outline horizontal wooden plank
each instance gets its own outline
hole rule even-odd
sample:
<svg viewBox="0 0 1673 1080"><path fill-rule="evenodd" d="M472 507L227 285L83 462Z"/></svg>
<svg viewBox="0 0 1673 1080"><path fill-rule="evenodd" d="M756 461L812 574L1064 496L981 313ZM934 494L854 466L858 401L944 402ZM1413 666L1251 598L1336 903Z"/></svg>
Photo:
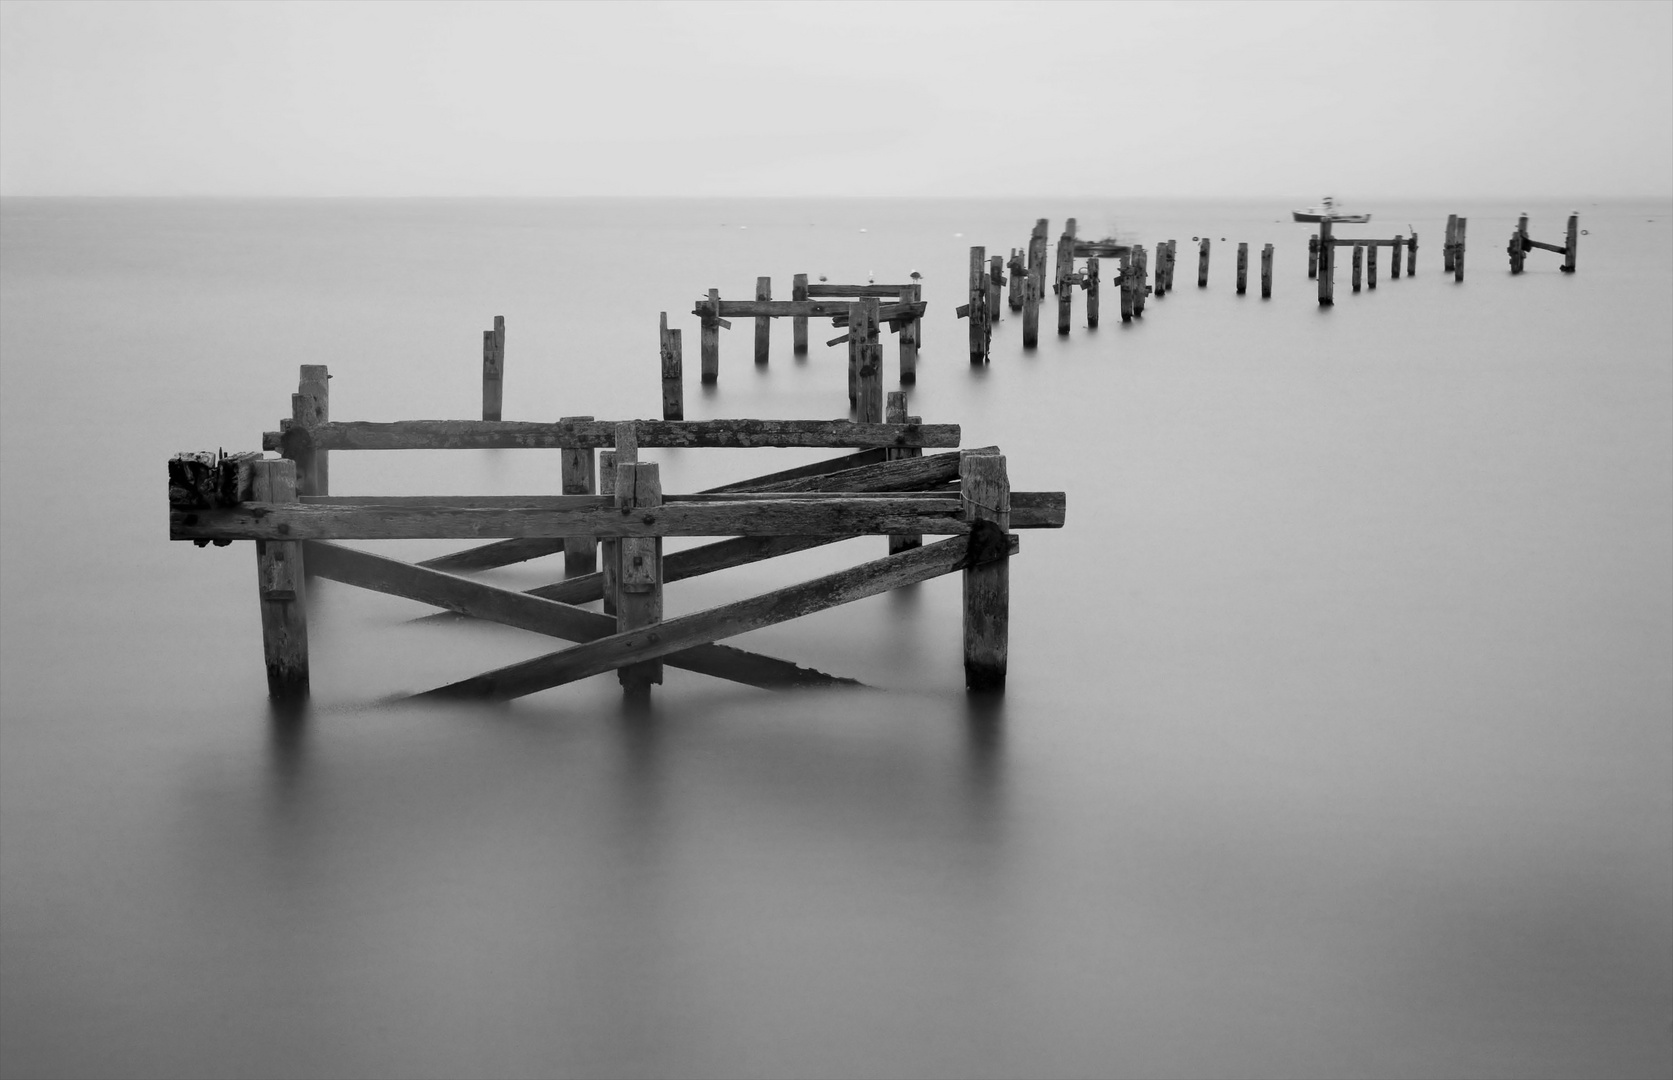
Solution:
<svg viewBox="0 0 1673 1080"><path fill-rule="evenodd" d="M538 558L564 551L565 537L542 538L522 538L498 541L422 561L416 565L434 570L450 572L475 571L497 568Z"/></svg>
<svg viewBox="0 0 1673 1080"><path fill-rule="evenodd" d="M542 448L614 448L616 421L572 421L542 422L452 420L421 420L386 422L334 421L307 429L283 420L280 431L263 434L263 449L285 451L287 440L308 444L315 450L483 449ZM961 435L959 424L866 424L843 420L771 420L735 419L692 421L635 420L639 447L809 447L848 448L895 447L950 448L958 446Z"/></svg>
<svg viewBox="0 0 1673 1080"><path fill-rule="evenodd" d="M714 493L736 490L762 490L768 485L793 480L839 472L887 460L887 449L875 448L751 478L705 490Z"/></svg>
<svg viewBox="0 0 1673 1080"><path fill-rule="evenodd" d="M908 318L921 318L927 309L927 302L920 301L910 304L886 304L879 306L878 317L881 322L896 321ZM848 326L850 321L847 312L832 317L832 326L841 327Z"/></svg>
<svg viewBox="0 0 1673 1080"><path fill-rule="evenodd" d="M609 637L617 633L616 618L552 600L500 588L366 552L327 543L309 543L304 564L317 576L414 600L470 616L573 641L586 642ZM768 689L858 684L853 681L775 658L726 646L703 644L665 656L665 662L673 666Z"/></svg>
<svg viewBox="0 0 1673 1080"><path fill-rule="evenodd" d="M306 506L329 507L356 507L393 510L527 510L573 512L618 510L614 495L456 495L452 496L303 496L297 501ZM672 494L664 496L663 505L696 505L719 506L784 501L786 494L774 490L718 493ZM806 500L879 499L899 501L911 499L920 492L916 489L844 491L824 491L816 489L797 489L793 493Z"/></svg>
<svg viewBox="0 0 1673 1080"><path fill-rule="evenodd" d="M1360 246L1369 247L1386 246L1390 247L1399 246L1405 246L1407 242L1406 238L1392 239L1361 239L1333 237L1330 242L1334 247L1347 247Z"/></svg>
<svg viewBox="0 0 1673 1080"><path fill-rule="evenodd" d="M1567 247L1529 239L1525 239L1525 243L1527 247L1548 250L1560 254L1567 254Z"/></svg>
<svg viewBox="0 0 1673 1080"><path fill-rule="evenodd" d="M1132 250L1130 245L1108 242L1074 241L1072 251L1076 258L1100 257L1119 257L1127 254Z"/></svg>
<svg viewBox="0 0 1673 1080"><path fill-rule="evenodd" d="M664 658L691 648L943 575L984 560L992 547L958 537L889 556L813 580L709 610L664 621L486 673L433 690L422 696L500 700L515 698L635 663ZM1016 537L1004 537L1000 558L1016 550Z"/></svg>
<svg viewBox="0 0 1673 1080"><path fill-rule="evenodd" d="M720 301L721 315L735 317L794 317L829 318L839 315L846 315L849 302L837 300L746 300ZM712 312L712 305L706 301L698 301L691 314L700 316Z"/></svg>
<svg viewBox="0 0 1673 1080"><path fill-rule="evenodd" d="M807 295L811 298L839 297L856 299L865 297L888 298L898 298L902 290L911 286L902 284L846 284L810 283L807 287Z"/></svg>

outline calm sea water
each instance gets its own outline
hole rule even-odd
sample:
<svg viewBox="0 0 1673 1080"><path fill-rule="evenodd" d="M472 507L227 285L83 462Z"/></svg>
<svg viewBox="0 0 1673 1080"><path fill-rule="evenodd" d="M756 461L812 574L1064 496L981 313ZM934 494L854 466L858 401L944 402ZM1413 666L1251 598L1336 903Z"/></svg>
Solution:
<svg viewBox="0 0 1673 1080"><path fill-rule="evenodd" d="M1378 204L1372 234L1420 231L1418 275L1353 296L1321 312L1305 277L1305 229L1268 204L1137 202L169 202L9 200L0 205L0 663L0 1072L8 1077L679 1076L1667 1076L1673 1051L1673 204L1585 202L1578 275L1542 252L1514 279L1501 252L1519 210L1555 242L1570 205ZM719 387L696 385L696 296L750 296L757 274L897 281L919 270L931 305L913 411L1006 450L1014 487L1069 492L1068 528L1027 534L1013 568L1010 688L997 706L970 701L961 687L958 581L945 579L737 639L736 643L863 679L882 691L773 695L670 670L649 716L626 715L610 676L496 707L396 708L373 703L554 647L509 628L409 621L422 607L324 582L311 595L314 712L299 729L267 715L251 548L168 543L163 459L180 448L253 448L287 411L300 363L329 364L336 420L476 416L481 330L507 317L507 418L658 414L657 312L687 330L688 416L832 417L846 414L843 349L794 358L781 325L769 368L754 367L747 321L724 335ZM997 327L991 366L971 368L956 318L970 244L1006 255L1040 215L1095 236L1181 241L1179 289L1123 327L1107 292L1103 327L1058 338L1048 309L1038 350L1024 352L1015 317ZM556 452L336 453L333 493L554 492ZM669 588L669 612L695 610L883 553L873 538ZM675 492L814 459L812 451L652 453ZM1275 298L1232 293L1237 241L1277 245ZM1471 218L1467 282L1441 276L1445 213ZM489 576L525 588L562 575L547 559ZM1195 288L1194 235L1215 241L1210 288ZM411 542L381 548L412 557L458 545Z"/></svg>

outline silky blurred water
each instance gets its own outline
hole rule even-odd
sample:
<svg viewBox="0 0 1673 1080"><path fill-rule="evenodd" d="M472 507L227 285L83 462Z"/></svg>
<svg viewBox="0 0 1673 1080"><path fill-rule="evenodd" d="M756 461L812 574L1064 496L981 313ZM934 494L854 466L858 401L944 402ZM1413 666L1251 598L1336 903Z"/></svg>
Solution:
<svg viewBox="0 0 1673 1080"><path fill-rule="evenodd" d="M1335 308L1318 309L1305 274L1306 232L1279 205L1175 202L233 201L5 200L0 218L0 1070L6 1077L529 1076L1650 1077L1673 1069L1673 204L1584 201L1577 275L1541 251L1512 279L1502 245L1523 210L1536 238L1558 242L1570 204L1377 204L1364 236L1420 232L1417 276L1353 296L1342 259ZM649 714L627 714L610 675L496 707L389 707L375 701L551 650L551 641L500 626L410 621L422 606L322 582L310 594L314 708L299 725L267 714L251 545L203 549L167 541L163 460L181 448L250 449L287 414L300 363L330 365L334 420L477 416L481 330L507 317L506 418L658 415L657 312L686 331L688 417L845 416L845 352L817 322L806 359L775 326L771 365L755 367L748 320L723 333L719 386L697 385L697 296L750 297L757 275L899 282L916 269L930 305L912 411L1005 450L1014 488L1068 492L1067 528L1024 533L1013 567L1009 689L999 703L967 698L961 680L958 582L950 577L736 639L734 643L861 679L880 690L773 695L669 669ZM1008 255L1042 215L1087 237L1180 241L1179 288L1125 326L1106 287L1103 326L1058 338L1049 307L1032 352L1007 311L987 368L970 367L958 319L969 245ZM556 451L334 453L333 494L556 492ZM699 609L884 553L877 537L669 587L669 614ZM817 451L646 451L677 492L818 458ZM1232 292L1236 242L1277 245L1274 298ZM1442 277L1440 245L1447 212L1470 217L1467 281ZM487 575L523 588L561 576L561 559ZM1195 288L1195 236L1213 239L1211 285ZM373 546L414 558L459 545L417 541Z"/></svg>

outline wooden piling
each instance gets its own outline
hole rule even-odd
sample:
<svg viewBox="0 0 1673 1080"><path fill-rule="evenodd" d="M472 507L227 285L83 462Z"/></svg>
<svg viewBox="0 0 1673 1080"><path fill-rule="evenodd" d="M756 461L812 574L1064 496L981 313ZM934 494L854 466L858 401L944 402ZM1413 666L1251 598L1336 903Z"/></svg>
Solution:
<svg viewBox="0 0 1673 1080"><path fill-rule="evenodd" d="M1135 248L1137 258L1133 294L1133 309L1135 317L1142 317L1147 296L1150 291L1148 281L1150 268L1149 263L1150 253L1141 245ZM1165 244L1159 242L1156 246L1158 266L1155 276L1155 280L1159 290L1162 279L1161 263L1165 260Z"/></svg>
<svg viewBox="0 0 1673 1080"><path fill-rule="evenodd" d="M1123 322L1130 322L1134 313L1133 295L1134 289L1134 270L1137 260L1138 245L1134 245L1126 254L1118 257L1119 306L1120 316Z"/></svg>
<svg viewBox="0 0 1673 1080"><path fill-rule="evenodd" d="M1319 262L1318 271L1318 302L1320 306L1333 306L1333 290L1334 248L1331 223L1328 219L1320 222L1320 231L1318 237Z"/></svg>
<svg viewBox="0 0 1673 1080"><path fill-rule="evenodd" d="M1308 278L1312 280L1317 278L1320 258L1320 244L1318 234L1309 237L1308 252Z"/></svg>
<svg viewBox="0 0 1673 1080"><path fill-rule="evenodd" d="M619 563L616 611L618 633L661 622L663 613L662 576L662 541L660 537L621 537L619 541ZM658 465L654 463L618 463L615 503L617 509L643 511L662 506L663 498ZM663 682L663 665L659 659L624 666L618 669L618 678L627 699L648 700L651 685Z"/></svg>
<svg viewBox="0 0 1673 1080"><path fill-rule="evenodd" d="M1407 239L1407 265L1406 272L1408 277L1415 276L1417 264L1418 235L1414 230Z"/></svg>
<svg viewBox="0 0 1673 1080"><path fill-rule="evenodd" d="M1464 276L1467 218L1461 216L1456 219L1453 266L1455 274L1455 282L1463 282Z"/></svg>
<svg viewBox="0 0 1673 1080"><path fill-rule="evenodd" d="M1241 296L1247 292L1248 254L1248 243L1239 241L1237 252L1236 277L1236 293Z"/></svg>
<svg viewBox="0 0 1673 1080"><path fill-rule="evenodd" d="M1008 268L1008 305L1012 312L1022 311L1026 271L1025 264L1021 250L1012 248Z"/></svg>
<svg viewBox="0 0 1673 1080"><path fill-rule="evenodd" d="M899 331L899 381L904 384L915 383L919 349L921 319L914 317L902 320ZM916 304L921 297L921 285L913 284L901 288L900 298L901 304Z"/></svg>
<svg viewBox="0 0 1673 1080"><path fill-rule="evenodd" d="M1088 257L1084 286L1087 293L1087 328L1097 328L1099 321L1100 261L1097 256Z"/></svg>
<svg viewBox="0 0 1673 1080"><path fill-rule="evenodd" d="M1073 251L1076 221L1072 218L1066 220L1066 228L1057 245L1054 288L1057 297L1057 332L1061 337L1071 333L1072 306L1072 295L1071 282L1074 259Z"/></svg>
<svg viewBox="0 0 1673 1080"><path fill-rule="evenodd" d="M608 615L616 615L617 587L619 572L619 540L613 537L601 537L600 542L600 565L603 612ZM616 489L618 456L614 449L603 449L598 453L599 481L599 495L610 500L613 506Z"/></svg>
<svg viewBox="0 0 1673 1080"><path fill-rule="evenodd" d="M1577 211L1572 213L1567 220L1564 263L1561 268L1562 272L1569 273L1574 273L1576 269L1576 261L1577 243L1579 232Z"/></svg>
<svg viewBox="0 0 1673 1080"><path fill-rule="evenodd" d="M1368 288L1374 291L1377 287L1378 279L1379 253L1377 245L1373 245L1369 247L1367 272Z"/></svg>
<svg viewBox="0 0 1673 1080"><path fill-rule="evenodd" d="M792 316L793 354L798 356L805 355L808 350L808 321L805 315ZM804 301L808 299L808 274L803 273L794 275L792 297L796 301Z"/></svg>
<svg viewBox="0 0 1673 1080"><path fill-rule="evenodd" d="M918 422L919 418L910 417L907 413L907 394L903 391L894 391L887 394L886 423L901 424ZM889 537L888 552L892 554L922 546L922 534L896 534ZM887 460L899 460L922 457L922 449L913 447L898 447L886 449Z"/></svg>
<svg viewBox="0 0 1673 1080"><path fill-rule="evenodd" d="M1361 244L1354 244L1353 248L1352 261L1352 292L1357 293L1361 292L1362 270L1364 260L1365 246Z"/></svg>
<svg viewBox="0 0 1673 1080"><path fill-rule="evenodd" d="M302 543L295 541L256 541L258 580L264 653L270 699L296 702L310 696L306 608ZM297 502L296 463L289 460L264 460L252 462L252 497L256 502L291 503Z"/></svg>
<svg viewBox="0 0 1673 1080"><path fill-rule="evenodd" d="M1047 244L1046 233L1048 226L1048 219L1038 219L1030 237L1028 252L1027 277L1024 294L1023 344L1025 348L1037 347L1039 310L1044 294L1044 263Z"/></svg>
<svg viewBox="0 0 1673 1080"><path fill-rule="evenodd" d="M1208 283L1208 278L1210 254L1210 240L1206 236L1200 239L1199 249L1198 288L1205 288Z"/></svg>
<svg viewBox="0 0 1673 1080"><path fill-rule="evenodd" d="M482 420L502 420L503 375L504 367L504 316L496 316L494 329L483 332L483 367Z"/></svg>
<svg viewBox="0 0 1673 1080"><path fill-rule="evenodd" d="M310 430L329 421L329 374L327 365L306 365L300 365L298 392L292 396L292 421ZM291 440L292 449L285 455L296 463L296 484L299 495L329 495L329 450L314 449L311 438Z"/></svg>
<svg viewBox="0 0 1673 1080"><path fill-rule="evenodd" d="M1396 235L1391 246L1391 279L1397 280L1401 277L1402 263L1403 240L1401 236Z"/></svg>
<svg viewBox="0 0 1673 1080"><path fill-rule="evenodd" d="M1454 272L1454 251L1455 247L1458 215L1449 213L1446 225L1443 246L1443 272Z"/></svg>
<svg viewBox="0 0 1673 1080"><path fill-rule="evenodd" d="M708 296L711 311L702 317L700 333L700 351L701 381L705 384L714 384L718 378L718 350L720 323L719 310L720 299L718 289L709 289Z"/></svg>
<svg viewBox="0 0 1673 1080"><path fill-rule="evenodd" d="M857 423L882 423L884 418L884 405L882 383L882 345L880 340L879 311L879 299L867 297L849 306L849 348L857 375Z"/></svg>
<svg viewBox="0 0 1673 1080"><path fill-rule="evenodd" d="M767 366L769 359L771 317L759 316L755 318L755 362L757 366ZM771 277L758 277L755 296L756 301L771 301Z"/></svg>
<svg viewBox="0 0 1673 1080"><path fill-rule="evenodd" d="M1261 266L1261 295L1263 299L1270 299L1272 292L1272 273L1274 250L1274 246L1269 243L1263 246Z"/></svg>
<svg viewBox="0 0 1673 1080"><path fill-rule="evenodd" d="M1002 691L1005 685L1008 657L1009 560L1003 557L967 568L963 574L963 642L967 690L974 691ZM967 452L960 459L960 487L963 515L973 526L969 539L971 550L1005 551L1010 522L1010 492L1004 454Z"/></svg>
<svg viewBox="0 0 1673 1080"><path fill-rule="evenodd" d="M993 254L989 261L989 287L986 313L990 325L998 321L1005 280L1003 256Z"/></svg>
<svg viewBox="0 0 1673 1080"><path fill-rule="evenodd" d="M968 285L969 359L972 364L986 363L988 358L989 330L987 323L987 302L988 296L985 247L975 246L970 248Z"/></svg>
<svg viewBox="0 0 1673 1080"><path fill-rule="evenodd" d="M1519 215L1518 223L1507 246L1511 275L1517 275L1524 271L1526 253L1529 249L1528 240L1528 214Z"/></svg>
<svg viewBox="0 0 1673 1080"><path fill-rule="evenodd" d="M565 495L594 495L597 491L594 450L590 447L568 446L561 450L561 493ZM564 548L566 577L595 572L597 568L597 537L588 535L566 537ZM591 421L595 417L589 416L560 417L560 423Z"/></svg>
<svg viewBox="0 0 1673 1080"><path fill-rule="evenodd" d="M679 328L669 329L667 322L667 312L662 312L660 316L660 347L663 400L663 419L668 420L683 420L683 352L681 340L682 332Z"/></svg>

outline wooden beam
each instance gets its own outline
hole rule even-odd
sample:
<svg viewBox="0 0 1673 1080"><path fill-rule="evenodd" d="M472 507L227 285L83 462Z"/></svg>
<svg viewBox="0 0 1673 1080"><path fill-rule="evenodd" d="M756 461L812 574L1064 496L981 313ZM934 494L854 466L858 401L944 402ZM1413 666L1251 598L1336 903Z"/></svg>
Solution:
<svg viewBox="0 0 1673 1080"><path fill-rule="evenodd" d="M525 593L515 592L362 551L322 542L307 543L308 562L316 575L353 586L392 594L466 615L570 641L596 641L616 633L616 618ZM671 666L766 689L857 684L853 681L764 655L730 647L709 645L671 655L666 660Z"/></svg>
<svg viewBox="0 0 1673 1080"><path fill-rule="evenodd" d="M328 422L310 430L285 421L280 432L263 433L263 449L280 451L290 440L311 439L316 449L333 450L600 448L614 445L616 421L540 422L445 420L412 420L389 422ZM958 447L961 428L956 424L905 425L861 424L844 420L776 420L732 419L692 421L636 420L640 447L805 447L856 448L914 446L933 449Z"/></svg>
<svg viewBox="0 0 1673 1080"><path fill-rule="evenodd" d="M968 561L963 573L963 646L967 689L975 691L1002 691L1005 686L1008 662L1009 566L1004 540L1010 522L1011 502L1004 455L995 453L966 453L961 460L961 490L965 520L972 526L970 545L993 544L995 558Z"/></svg>
<svg viewBox="0 0 1673 1080"><path fill-rule="evenodd" d="M486 570L527 561L563 551L565 547L565 537L537 537L503 540L421 561L418 566L439 571L454 572Z"/></svg>
<svg viewBox="0 0 1673 1080"><path fill-rule="evenodd" d="M844 284L812 283L807 286L807 297L812 298L839 298L852 299L868 297L874 297L882 299L898 297L901 289L908 286L900 284Z"/></svg>
<svg viewBox="0 0 1673 1080"><path fill-rule="evenodd" d="M974 558L993 557L985 548L972 553L968 540L956 538L872 561L852 568L738 602L662 622L649 629L626 632L449 684L419 696L500 700L512 699L635 663L667 657L685 650L949 573L972 564ZM1016 550L1016 538L1007 536L1004 557Z"/></svg>
<svg viewBox="0 0 1673 1080"><path fill-rule="evenodd" d="M276 701L295 702L308 698L310 691L306 597L302 544L282 539L257 543L256 548L263 644L269 696ZM289 505L296 497L296 464L288 460L255 461L252 473L252 494L271 506Z"/></svg>

